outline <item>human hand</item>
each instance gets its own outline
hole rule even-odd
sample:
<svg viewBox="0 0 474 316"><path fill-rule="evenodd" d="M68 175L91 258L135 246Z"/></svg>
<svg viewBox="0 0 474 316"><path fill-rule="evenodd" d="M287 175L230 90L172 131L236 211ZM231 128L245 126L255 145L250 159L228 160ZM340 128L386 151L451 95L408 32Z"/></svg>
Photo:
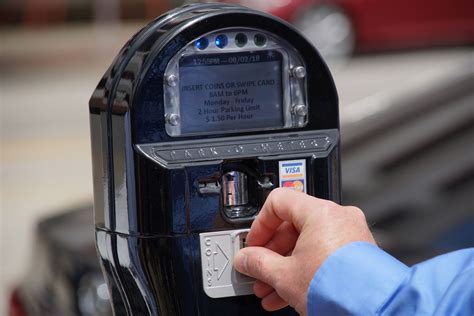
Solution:
<svg viewBox="0 0 474 316"><path fill-rule="evenodd" d="M262 307L270 312L291 305L299 314L306 315L307 311L307 291L310 283L315 273L329 255L339 248L349 243L357 241L363 241L375 244L373 237L367 225L364 214L360 209L350 206L341 206L333 202L316 198L290 189L278 188L271 192L259 214L254 221L247 237L247 247L242 249L236 254L234 262L235 268L240 272L257 279L254 288L255 295L262 299Z"/></svg>

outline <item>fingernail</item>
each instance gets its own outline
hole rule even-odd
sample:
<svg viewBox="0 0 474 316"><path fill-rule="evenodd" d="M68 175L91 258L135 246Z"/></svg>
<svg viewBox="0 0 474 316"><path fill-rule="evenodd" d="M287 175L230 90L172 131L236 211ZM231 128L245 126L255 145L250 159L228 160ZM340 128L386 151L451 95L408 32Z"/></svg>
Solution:
<svg viewBox="0 0 474 316"><path fill-rule="evenodd" d="M245 273L247 270L247 255L243 253L241 252L243 251L239 251L235 256L234 261L234 265L236 269L237 270L242 273Z"/></svg>

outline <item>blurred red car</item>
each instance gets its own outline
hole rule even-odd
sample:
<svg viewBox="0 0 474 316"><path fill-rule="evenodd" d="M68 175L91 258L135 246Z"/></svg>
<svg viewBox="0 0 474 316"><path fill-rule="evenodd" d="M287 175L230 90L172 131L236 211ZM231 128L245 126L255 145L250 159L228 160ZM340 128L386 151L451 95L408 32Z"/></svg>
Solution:
<svg viewBox="0 0 474 316"><path fill-rule="evenodd" d="M445 45L470 44L474 43L474 0L468 0L297 0L224 0L223 2L239 4L270 13L292 23L306 35L325 56L346 55L355 51L368 51L423 47Z"/></svg>

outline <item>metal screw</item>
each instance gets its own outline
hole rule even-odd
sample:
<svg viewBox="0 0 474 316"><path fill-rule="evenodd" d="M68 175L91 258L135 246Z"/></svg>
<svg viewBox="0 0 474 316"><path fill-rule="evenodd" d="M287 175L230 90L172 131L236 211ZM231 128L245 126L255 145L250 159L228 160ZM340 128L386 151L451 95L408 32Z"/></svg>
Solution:
<svg viewBox="0 0 474 316"><path fill-rule="evenodd" d="M179 115L174 113L171 113L166 115L166 119L167 123L168 123L173 126L177 126L178 125L180 121L180 117Z"/></svg>
<svg viewBox="0 0 474 316"><path fill-rule="evenodd" d="M308 111L306 105L301 104L299 105L295 105L293 108L293 113L294 113L299 116L303 117L307 115Z"/></svg>
<svg viewBox="0 0 474 316"><path fill-rule="evenodd" d="M168 77L167 75L166 81L168 85L168 86L175 87L177 85L178 81L178 79L176 75L169 75Z"/></svg>
<svg viewBox="0 0 474 316"><path fill-rule="evenodd" d="M297 67L292 68L292 72L293 76L299 79L303 79L306 75L306 71L305 67L301 66L297 66Z"/></svg>

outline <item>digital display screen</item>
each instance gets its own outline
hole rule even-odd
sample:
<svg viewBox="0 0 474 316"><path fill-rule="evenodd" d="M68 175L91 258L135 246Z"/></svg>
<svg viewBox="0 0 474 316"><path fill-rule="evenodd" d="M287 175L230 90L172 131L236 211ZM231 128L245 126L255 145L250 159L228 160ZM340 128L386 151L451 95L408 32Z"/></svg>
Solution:
<svg viewBox="0 0 474 316"><path fill-rule="evenodd" d="M275 50L266 50L264 51L256 51L232 53L190 55L182 57L179 63L179 74L180 82L179 91L181 126L181 134L187 134L256 129L281 128L283 125L282 54Z"/></svg>

